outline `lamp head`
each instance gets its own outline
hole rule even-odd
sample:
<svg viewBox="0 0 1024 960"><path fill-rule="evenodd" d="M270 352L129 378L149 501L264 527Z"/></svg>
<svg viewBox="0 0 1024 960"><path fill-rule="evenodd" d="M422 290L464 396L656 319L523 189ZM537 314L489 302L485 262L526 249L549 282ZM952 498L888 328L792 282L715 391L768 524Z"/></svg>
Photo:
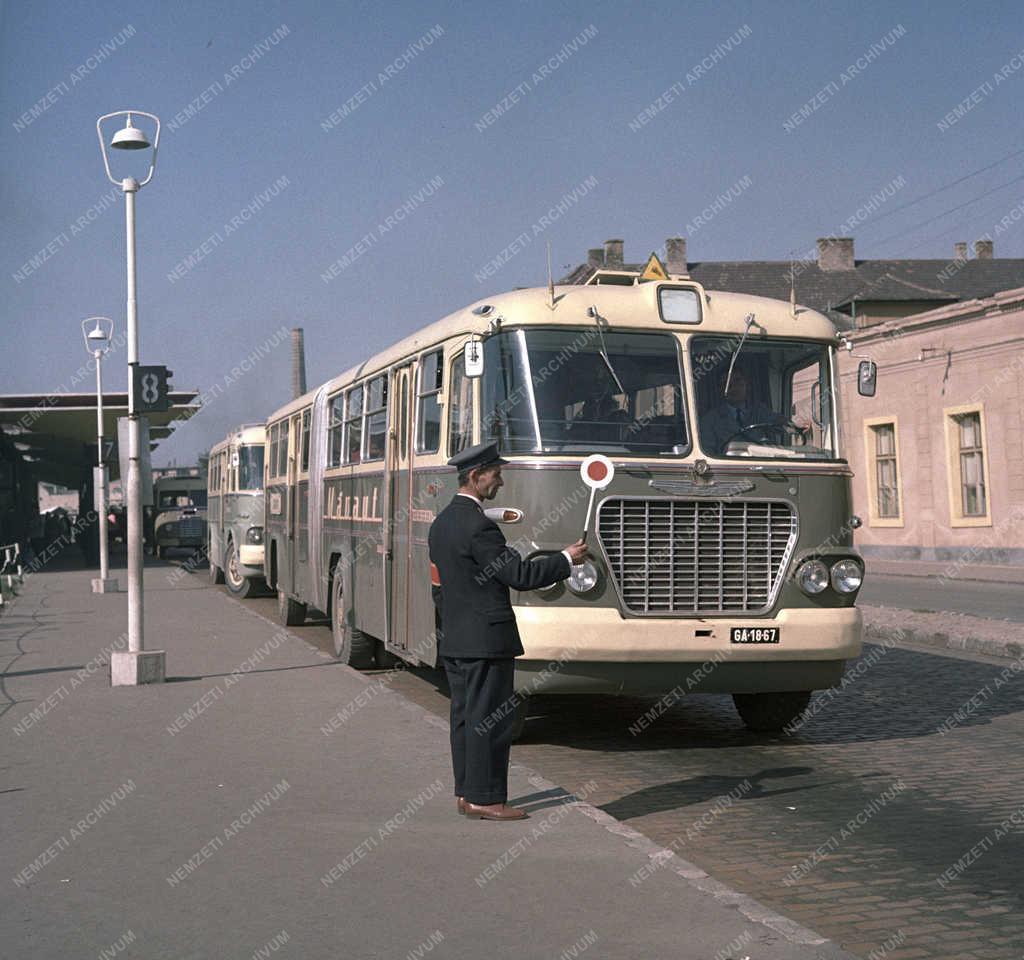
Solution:
<svg viewBox="0 0 1024 960"><path fill-rule="evenodd" d="M96 357L107 352L111 343L113 332L113 321L104 317L91 317L82 321L81 327L87 350L90 354Z"/></svg>
<svg viewBox="0 0 1024 960"><path fill-rule="evenodd" d="M142 131L134 126L132 122L131 114L128 114L126 126L113 135L110 146L115 149L136 150L149 148L151 144Z"/></svg>
<svg viewBox="0 0 1024 960"><path fill-rule="evenodd" d="M87 338L89 342L99 346L107 342L109 338L108 333L101 328L98 321L96 325L87 335Z"/></svg>

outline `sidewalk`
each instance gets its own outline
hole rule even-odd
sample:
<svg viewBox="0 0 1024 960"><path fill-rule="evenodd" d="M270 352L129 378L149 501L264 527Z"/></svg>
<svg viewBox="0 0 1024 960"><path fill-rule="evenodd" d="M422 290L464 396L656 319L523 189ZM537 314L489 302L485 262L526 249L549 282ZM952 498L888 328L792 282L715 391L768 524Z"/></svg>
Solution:
<svg viewBox="0 0 1024 960"><path fill-rule="evenodd" d="M797 960L850 956L821 938L717 883L698 869L523 767L513 765L510 799L530 810L531 819L517 823L470 822L456 815L451 794L446 725L388 688L387 674L365 677L308 646L298 630L285 631L197 576L155 566L146 570L146 647L167 649L167 684L111 689L107 656L127 624L126 595L91 595L88 571L42 572L27 578L20 597L0 615L0 823L4 840L4 874L0 878L0 939L5 957L51 958L112 956L217 960L271 956L314 958L424 957L552 958L569 957Z"/></svg>

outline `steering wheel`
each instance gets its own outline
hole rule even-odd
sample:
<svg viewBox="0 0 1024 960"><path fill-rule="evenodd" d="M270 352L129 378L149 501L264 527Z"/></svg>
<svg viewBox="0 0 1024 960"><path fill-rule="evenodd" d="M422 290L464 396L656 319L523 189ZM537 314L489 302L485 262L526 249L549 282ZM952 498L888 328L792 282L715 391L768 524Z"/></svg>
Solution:
<svg viewBox="0 0 1024 960"><path fill-rule="evenodd" d="M779 445L783 445L787 436L795 436L806 437L808 431L789 420L778 422L764 422L752 424L739 429L729 436L722 444L723 449L734 439L741 436L752 442L769 442L760 437L752 435L753 431L770 431L777 434Z"/></svg>

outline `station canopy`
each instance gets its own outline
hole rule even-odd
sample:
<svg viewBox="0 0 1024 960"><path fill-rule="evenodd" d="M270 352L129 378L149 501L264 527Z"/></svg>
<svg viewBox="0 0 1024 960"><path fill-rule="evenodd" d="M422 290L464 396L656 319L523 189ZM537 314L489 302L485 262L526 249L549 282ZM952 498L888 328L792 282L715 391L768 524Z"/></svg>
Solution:
<svg viewBox="0 0 1024 960"><path fill-rule="evenodd" d="M0 449L13 449L34 467L34 471L40 480L76 487L94 464L97 434L96 393L32 394L0 395L0 430L9 444L0 445ZM177 425L189 419L199 411L198 391L170 391L171 406L167 411L145 414L149 424L150 450L156 449L160 442L170 436ZM128 396L126 392L108 393L104 392L104 436L105 458L112 479L119 477L119 461L117 441L117 419L128 416Z"/></svg>

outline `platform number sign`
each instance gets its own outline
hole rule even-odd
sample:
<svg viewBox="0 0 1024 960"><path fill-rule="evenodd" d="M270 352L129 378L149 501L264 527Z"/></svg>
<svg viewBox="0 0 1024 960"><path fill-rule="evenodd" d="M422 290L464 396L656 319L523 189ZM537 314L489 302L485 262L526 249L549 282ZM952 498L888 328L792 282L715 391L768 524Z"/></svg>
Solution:
<svg viewBox="0 0 1024 960"><path fill-rule="evenodd" d="M166 411L172 406L169 397L169 380L173 373L164 366L140 366L136 366L133 381L134 406L137 412L144 413Z"/></svg>

